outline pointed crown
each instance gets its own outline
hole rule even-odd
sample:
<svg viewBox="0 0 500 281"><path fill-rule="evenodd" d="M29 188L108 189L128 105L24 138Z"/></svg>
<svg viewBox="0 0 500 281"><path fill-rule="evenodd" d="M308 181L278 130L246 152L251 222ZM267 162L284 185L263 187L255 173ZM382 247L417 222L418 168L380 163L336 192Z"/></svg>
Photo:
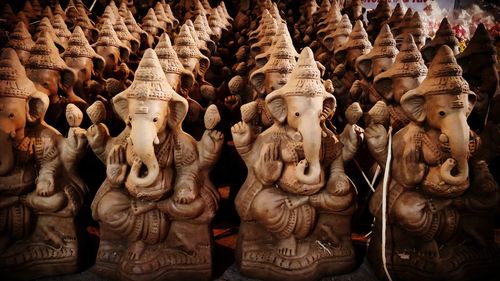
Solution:
<svg viewBox="0 0 500 281"><path fill-rule="evenodd" d="M5 97L11 97L24 99L28 99L31 94L37 91L33 82L27 77L25 69L22 65L18 57L16 52L10 48L5 48L0 57L0 98Z"/></svg>
<svg viewBox="0 0 500 281"><path fill-rule="evenodd" d="M119 48L124 46L123 45L115 31L111 22L108 18L103 22L103 24L99 33L99 36L97 42L93 45L96 46L111 46Z"/></svg>
<svg viewBox="0 0 500 281"><path fill-rule="evenodd" d="M160 38L158 43L154 49L159 59L161 65L165 73L174 73L179 74L184 72L184 68L172 46L171 41L167 33L163 33Z"/></svg>
<svg viewBox="0 0 500 281"><path fill-rule="evenodd" d="M97 56L97 55L93 48L91 47L80 26L76 26L68 42L68 49L64 52L63 57L80 57L93 58Z"/></svg>
<svg viewBox="0 0 500 281"><path fill-rule="evenodd" d="M32 39L32 38L25 25L23 21L19 21L16 25L13 32L9 34L9 40L6 47L10 47L19 50L27 51L29 52L34 45L35 43Z"/></svg>
<svg viewBox="0 0 500 281"><path fill-rule="evenodd" d="M48 69L60 71L65 68L67 68L67 65L61 57L58 50L51 37L48 31L42 31L39 36L35 44L31 49L29 58L26 64L26 68L33 69Z"/></svg>

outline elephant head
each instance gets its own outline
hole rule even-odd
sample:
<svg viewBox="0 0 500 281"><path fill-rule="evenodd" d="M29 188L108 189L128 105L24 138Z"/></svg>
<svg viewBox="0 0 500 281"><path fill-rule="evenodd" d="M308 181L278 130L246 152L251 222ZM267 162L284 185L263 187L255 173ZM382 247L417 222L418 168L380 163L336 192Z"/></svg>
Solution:
<svg viewBox="0 0 500 281"><path fill-rule="evenodd" d="M401 98L406 92L415 88L423 81L427 73L427 68L415 43L411 34L406 34L405 36L399 52L393 65L388 70L377 75L374 78L373 84L378 93L382 95L387 101L393 101L398 105L401 99Z"/></svg>
<svg viewBox="0 0 500 281"><path fill-rule="evenodd" d="M110 21L109 20L105 20L101 29L99 33L99 37L97 41L93 46L98 54L104 59L104 68L103 73L105 78L113 77L120 63L127 61L130 55L130 49L126 47L118 37Z"/></svg>
<svg viewBox="0 0 500 281"><path fill-rule="evenodd" d="M187 101L173 90L168 82L155 52L151 49L147 49L136 71L133 82L130 87L113 98L114 109L130 128L129 143L133 152L141 162L134 162L127 179L127 184L139 188L147 188L156 180L159 174L159 165L155 153L154 146L164 142L167 137L172 131L181 130L181 124L187 113L188 107Z"/></svg>
<svg viewBox="0 0 500 281"><path fill-rule="evenodd" d="M155 51L159 59L168 81L172 88L177 92L182 94L182 96L187 97L190 90L194 83L194 77L193 73L185 69L177 56L176 52L173 48L169 37L167 33L163 33L161 36L157 45L155 48Z"/></svg>
<svg viewBox="0 0 500 281"><path fill-rule="evenodd" d="M26 71L28 76L35 84L38 90L49 96L51 103L55 103L59 100L59 96L66 96L69 102L81 103L85 103L83 100L74 94L73 88L77 78L77 74L73 69L68 67L65 62L60 56L58 51L48 32L43 31L36 42L35 46L31 49L31 53L27 63L26 64Z"/></svg>
<svg viewBox="0 0 500 281"><path fill-rule="evenodd" d="M389 27L386 23L382 28L380 32L375 41L373 49L368 53L357 58L356 61L356 69L366 80L370 80L377 75L389 69L392 65L398 52L396 46L396 42L393 37Z"/></svg>
<svg viewBox="0 0 500 281"><path fill-rule="evenodd" d="M75 84L75 88L80 88L94 76L100 76L104 68L105 63L103 58L94 51L88 42L81 28L78 25L74 30L68 42L68 47L63 56L66 63L69 67L76 71L77 75L77 80ZM82 95L85 93L78 93Z"/></svg>
<svg viewBox="0 0 500 281"><path fill-rule="evenodd" d="M199 76L204 80L204 76L210 65L210 62L209 58L202 54L198 48L196 43L187 24L183 24L179 33L175 39L173 48L177 54L178 57L185 69L192 72L196 77Z"/></svg>
<svg viewBox="0 0 500 281"><path fill-rule="evenodd" d="M2 53L0 60L0 176L6 175L14 168L15 162L14 148L22 142L25 137L25 129L28 125L32 126L43 119L49 105L49 99L46 95L37 90L33 82L28 79L24 67L22 66L16 53L13 49L7 48Z"/></svg>
<svg viewBox="0 0 500 281"><path fill-rule="evenodd" d="M325 35L322 41L324 46L331 52L332 52L338 49L347 42L349 35L352 31L352 25L348 16L344 14L333 32L329 34L325 34Z"/></svg>
<svg viewBox="0 0 500 281"><path fill-rule="evenodd" d="M320 79L320 72L314 59L313 51L307 46L301 53L296 66L291 75L289 82L284 86L268 95L265 100L270 112L275 120L275 126L284 126L293 132L293 139L303 143L305 159L302 165L297 166L296 172L296 176L299 182L306 184L316 184L322 180L322 168L320 163L321 147L321 143L324 125L325 120L332 117L336 106L336 101L333 95L326 91Z"/></svg>
<svg viewBox="0 0 500 281"><path fill-rule="evenodd" d="M355 70L355 63L357 58L370 52L372 46L369 40L368 41L368 36L363 26L363 22L361 20L357 20L355 25L351 33L350 33L348 41L339 48L334 51L334 57L337 62L346 64L351 70Z"/></svg>
<svg viewBox="0 0 500 281"><path fill-rule="evenodd" d="M474 105L476 95L470 91L467 83L462 77L462 71L456 62L452 50L446 45L439 49L429 68L429 74L419 87L407 92L401 99L401 105L406 114L412 121L422 125L439 134L439 141L449 145L451 152L451 160L445 161L440 170L440 176L443 182L450 185L461 185L468 180L468 167L469 145L470 130L466 120Z"/></svg>

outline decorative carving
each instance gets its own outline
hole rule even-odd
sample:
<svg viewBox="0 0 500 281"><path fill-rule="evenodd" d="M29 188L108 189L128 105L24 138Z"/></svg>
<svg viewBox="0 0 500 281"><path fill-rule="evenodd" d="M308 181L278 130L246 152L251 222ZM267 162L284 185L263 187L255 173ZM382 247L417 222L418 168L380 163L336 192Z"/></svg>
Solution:
<svg viewBox="0 0 500 281"><path fill-rule="evenodd" d="M4 278L32 280L45 276L73 273L79 269L79 255L78 242L74 219L82 205L87 188L76 172L76 165L86 148L87 143L84 130L78 127L81 122L82 112L70 103L66 110L67 119L70 125L67 139L43 121L44 116L49 105L49 98L43 93L38 91L29 79L14 50L7 47L2 53L0 60L0 111L1 119L0 134L1 138L0 185L0 272Z"/></svg>
<svg viewBox="0 0 500 281"><path fill-rule="evenodd" d="M101 224L101 239L95 267L97 273L107 278L134 280L156 280L173 279L208 280L211 274L212 262L212 240L209 225L217 209L218 194L207 175L218 158L223 142L223 135L214 128L219 119L216 107L211 107L206 117L208 127L199 143L182 131L181 124L188 110L188 102L171 88L155 52L147 48L135 74L135 79L130 87L113 98L114 109L127 124L126 129L116 138L110 137L104 124L100 123L103 107L96 104L90 111L95 123L87 131L90 145L96 154L107 166L107 178L100 188L92 204L93 217Z"/></svg>
<svg viewBox="0 0 500 281"><path fill-rule="evenodd" d="M351 270L354 265L354 256L350 236L350 219L355 207L354 198L355 192L343 169L342 145L336 135L325 126L326 120L332 117L335 109L335 97L326 91L320 79L320 73L310 48L306 47L302 52L288 82L281 88L267 95L265 101L275 122L271 127L259 134L254 129L253 124L246 122L253 114L244 105L242 109L243 121L232 127L232 133L235 146L248 167L248 177L237 195L235 205L242 220L237 248L237 261L242 274L255 278L270 280L309 280L318 279L322 276Z"/></svg>
<svg viewBox="0 0 500 281"><path fill-rule="evenodd" d="M500 200L500 190L488 169L486 162L474 157L480 146L479 137L469 129L466 119L475 101L475 94L471 92L454 57L453 51L445 45L439 49L430 65L428 75L420 85L402 96L401 105L411 122L395 134L392 141L392 163L385 168L390 170L387 187L380 184L370 202L370 210L377 217L368 253L368 257L379 278L385 279L389 273L394 280L441 280L445 278L460 280L485 279L499 274L500 250L493 242L494 214ZM372 123L366 130L367 142L374 156L382 167L386 166L387 144L387 132L383 124ZM387 231L382 233L384 217L387 224ZM387 197L382 196L386 187ZM385 234L386 244L381 242ZM384 261L388 272L384 273ZM386 211L380 206L387 206Z"/></svg>

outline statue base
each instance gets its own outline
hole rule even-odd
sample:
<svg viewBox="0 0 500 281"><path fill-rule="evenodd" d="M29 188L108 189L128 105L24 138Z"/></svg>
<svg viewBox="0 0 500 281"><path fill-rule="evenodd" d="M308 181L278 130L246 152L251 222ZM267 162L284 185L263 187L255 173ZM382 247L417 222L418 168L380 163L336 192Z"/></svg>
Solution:
<svg viewBox="0 0 500 281"><path fill-rule="evenodd" d="M9 280L31 280L49 276L53 276L74 273L79 270L78 254L78 243L75 230L73 217L60 217L48 215L39 215L36 226L32 234L25 239L14 241L0 256L0 275Z"/></svg>
<svg viewBox="0 0 500 281"><path fill-rule="evenodd" d="M317 280L325 276L350 272L355 268L355 256L350 231L351 213L347 215L327 214L319 214L317 226L308 237L297 241L297 252L295 256L287 257L278 254L276 246L277 240L257 222L253 221L241 222L236 253L236 260L238 268L242 275L263 280L292 280L296 281ZM331 231L324 232L325 227Z"/></svg>
<svg viewBox="0 0 500 281"><path fill-rule="evenodd" d="M129 245L124 238L106 239L106 229L101 230L101 239L95 265L91 271L107 279L116 280L128 280L132 281L141 280L209 280L212 273L212 235L208 224L197 224L181 221L172 221L169 233L164 242L154 245L150 245L146 244L144 249L139 257L132 257L130 253ZM191 244L196 245L194 249L190 249L185 246L184 240ZM184 234L182 238L176 234Z"/></svg>

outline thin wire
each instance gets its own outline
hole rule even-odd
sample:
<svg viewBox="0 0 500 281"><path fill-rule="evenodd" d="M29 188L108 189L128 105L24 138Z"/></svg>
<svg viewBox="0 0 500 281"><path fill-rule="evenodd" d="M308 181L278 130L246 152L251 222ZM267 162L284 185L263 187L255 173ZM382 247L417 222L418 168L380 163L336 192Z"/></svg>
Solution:
<svg viewBox="0 0 500 281"><path fill-rule="evenodd" d="M382 192L382 246L381 244L382 252L382 261L385 274L389 281L393 281L391 277L387 267L386 252L386 245L387 211L387 192L389 176L391 160L392 156L392 125L388 131L388 138L389 136L388 145L388 149L386 162L383 181Z"/></svg>
<svg viewBox="0 0 500 281"><path fill-rule="evenodd" d="M354 162L360 171L364 179L370 188L372 192L375 192L375 190L373 186L370 182L370 181L364 172L359 164L356 160L355 158L354 161Z"/></svg>

